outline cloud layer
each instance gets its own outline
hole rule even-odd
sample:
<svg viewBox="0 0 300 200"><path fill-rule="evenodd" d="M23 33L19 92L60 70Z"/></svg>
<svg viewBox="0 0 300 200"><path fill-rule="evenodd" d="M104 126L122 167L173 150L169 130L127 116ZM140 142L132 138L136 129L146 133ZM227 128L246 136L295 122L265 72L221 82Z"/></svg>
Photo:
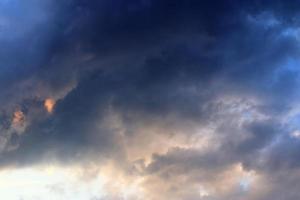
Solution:
<svg viewBox="0 0 300 200"><path fill-rule="evenodd" d="M0 3L0 163L2 170L13 169L18 170L48 165L59 166L59 169L80 168L80 180L85 183L92 180L91 187L96 183L98 176L102 178L98 195L81 197L92 200L101 199L192 200L196 199L213 200L229 199L236 200L292 200L300 198L297 186L300 180L299 171L300 144L299 135L300 106L299 100L299 15L297 11L300 6L299 1L250 1L144 0L75 0L55 2L50 0L42 1L30 0L25 3L18 0L8 0ZM53 188L70 188L68 184ZM51 192L55 197L55 189Z"/></svg>

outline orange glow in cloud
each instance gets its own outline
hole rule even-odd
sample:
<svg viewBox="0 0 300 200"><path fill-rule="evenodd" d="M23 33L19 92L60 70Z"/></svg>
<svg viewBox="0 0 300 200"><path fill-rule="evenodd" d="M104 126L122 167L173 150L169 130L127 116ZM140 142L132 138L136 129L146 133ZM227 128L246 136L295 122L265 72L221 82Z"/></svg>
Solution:
<svg viewBox="0 0 300 200"><path fill-rule="evenodd" d="M14 113L12 122L14 126L21 126L23 125L25 121L25 117L22 111L15 111Z"/></svg>
<svg viewBox="0 0 300 200"><path fill-rule="evenodd" d="M55 101L54 99L49 98L45 100L44 105L44 106L48 113L52 113L56 102Z"/></svg>
<svg viewBox="0 0 300 200"><path fill-rule="evenodd" d="M12 123L11 125L13 129L14 130L18 133L16 134L22 134L24 131L26 127L26 120L25 116L23 112L19 110L18 110L13 113Z"/></svg>

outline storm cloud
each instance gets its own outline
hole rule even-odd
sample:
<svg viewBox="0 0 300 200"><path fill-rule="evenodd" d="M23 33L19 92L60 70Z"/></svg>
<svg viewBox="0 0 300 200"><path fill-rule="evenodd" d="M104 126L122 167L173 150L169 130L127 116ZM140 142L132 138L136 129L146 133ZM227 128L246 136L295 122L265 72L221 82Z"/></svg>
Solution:
<svg viewBox="0 0 300 200"><path fill-rule="evenodd" d="M81 182L95 186L99 177L107 181L99 190L76 198L89 199L101 199L192 200L196 199L215 200L227 199L264 200L292 200L300 198L297 186L299 182L300 153L299 98L299 17L300 1L249 1L221 0L217 1L177 0L63 0L57 3L51 0L37 1L6 0L0 3L0 170L16 170L52 165L62 170L74 167ZM67 194L69 190L76 192L75 186L56 184L47 187L53 195ZM27 196L15 196L10 198L30 200ZM47 199L47 195L36 198Z"/></svg>

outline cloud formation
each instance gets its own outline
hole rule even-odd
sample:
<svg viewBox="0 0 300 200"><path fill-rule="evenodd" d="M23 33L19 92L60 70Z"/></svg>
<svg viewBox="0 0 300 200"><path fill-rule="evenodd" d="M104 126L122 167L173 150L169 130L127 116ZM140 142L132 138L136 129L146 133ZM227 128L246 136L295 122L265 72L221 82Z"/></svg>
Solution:
<svg viewBox="0 0 300 200"><path fill-rule="evenodd" d="M216 200L226 199L239 200L294 200L300 197L297 186L300 180L298 173L300 164L299 115L299 26L298 1L250 1L144 0L64 0L59 2L30 0L25 3L18 0L0 2L0 165L2 170L18 170L53 165L61 170L71 169L81 173L71 173L85 184L99 184L99 192L82 198L94 200L107 199L111 200L128 199L162 200L169 199L180 200L193 199ZM73 189L68 185L53 183L51 191L54 196L63 188Z"/></svg>

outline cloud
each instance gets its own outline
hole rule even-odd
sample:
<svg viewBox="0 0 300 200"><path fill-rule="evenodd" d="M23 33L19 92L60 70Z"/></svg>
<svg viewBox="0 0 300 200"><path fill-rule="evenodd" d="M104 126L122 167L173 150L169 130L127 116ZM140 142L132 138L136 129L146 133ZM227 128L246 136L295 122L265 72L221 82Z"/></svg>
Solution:
<svg viewBox="0 0 300 200"><path fill-rule="evenodd" d="M260 1L176 1L143 0L85 1L77 0L56 2L48 1L43 2L32 0L26 3L12 0L0 4L0 30L0 77L0 164L3 169L12 168L16 170L43 164L59 165L63 168L79 165L84 175L81 181L85 182L87 177L100 177L106 180L106 199L133 199L205 199L209 200L230 199L264 200L269 199L297 199L299 195L295 186L298 181L297 171L299 167L298 156L299 141L297 135L299 116L299 73L298 66L299 40L296 8L300 6L297 2L287 3L279 0L270 2ZM57 191L66 186L50 187Z"/></svg>
<svg viewBox="0 0 300 200"><path fill-rule="evenodd" d="M44 106L48 113L52 113L55 105L55 100L51 99L52 98L47 98L44 103Z"/></svg>

